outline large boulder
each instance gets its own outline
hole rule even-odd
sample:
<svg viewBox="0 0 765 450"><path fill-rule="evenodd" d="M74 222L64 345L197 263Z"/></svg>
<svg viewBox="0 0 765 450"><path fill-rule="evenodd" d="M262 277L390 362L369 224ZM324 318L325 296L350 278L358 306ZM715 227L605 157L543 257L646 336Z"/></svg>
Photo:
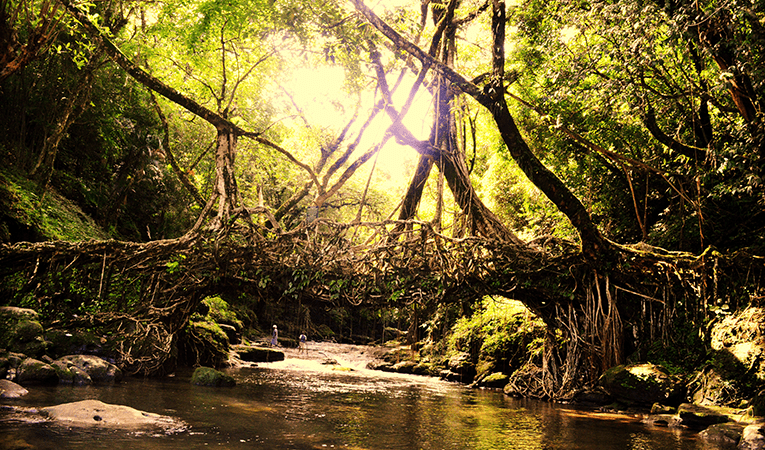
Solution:
<svg viewBox="0 0 765 450"><path fill-rule="evenodd" d="M10 351L23 353L29 356L36 357L41 357L46 351L49 344L44 337L44 330L39 321L37 312L31 309L7 306L4 306L0 308L0 347Z"/></svg>
<svg viewBox="0 0 765 450"><path fill-rule="evenodd" d="M760 423L751 424L745 427L742 433L741 439L738 446L738 450L760 450L765 449L765 422L758 422Z"/></svg>
<svg viewBox="0 0 765 450"><path fill-rule="evenodd" d="M24 396L28 394L28 390L21 386L9 380L0 379L0 399L16 399Z"/></svg>
<svg viewBox="0 0 765 450"><path fill-rule="evenodd" d="M26 358L21 363L17 370L16 377L16 382L23 385L36 384L43 384L48 385L53 384L57 384L59 380L56 370L51 365L39 360L31 358Z"/></svg>
<svg viewBox="0 0 765 450"><path fill-rule="evenodd" d="M413 373L414 369L418 364L417 362L410 360L405 360L393 365L392 367L392 371L400 373L405 373L409 374Z"/></svg>
<svg viewBox="0 0 765 450"><path fill-rule="evenodd" d="M472 382L476 374L476 369L475 365L472 361L470 353L462 352L451 357L446 364L449 372L457 375L457 381L468 383Z"/></svg>
<svg viewBox="0 0 765 450"><path fill-rule="evenodd" d="M657 403L676 406L682 401L684 394L684 385L679 377L671 376L666 369L658 365L648 364L619 365L608 370L599 378L599 384L618 401L631 404L650 406Z"/></svg>
<svg viewBox="0 0 765 450"><path fill-rule="evenodd" d="M97 400L84 400L76 402L43 408L39 411L50 420L58 424L70 427L95 427L121 429L161 428L167 431L180 431L186 428L185 424L176 419L170 417L138 410L127 406L107 404Z"/></svg>
<svg viewBox="0 0 765 450"><path fill-rule="evenodd" d="M88 373L76 366L65 363L67 362L57 360L50 363L51 365L56 371L59 378L59 383L63 384L86 385L92 384L93 382L92 378L88 374Z"/></svg>
<svg viewBox="0 0 765 450"><path fill-rule="evenodd" d="M742 424L733 422L722 423L714 424L699 433L699 437L705 441L728 447L734 446L738 444L741 438L744 427Z"/></svg>
<svg viewBox="0 0 765 450"><path fill-rule="evenodd" d="M713 326L711 333L711 346L714 350L727 352L735 358L740 364L741 368L752 373L761 381L765 381L765 308L757 307L750 307L742 311L730 316Z"/></svg>
<svg viewBox="0 0 765 450"><path fill-rule="evenodd" d="M65 382L72 382L76 384L89 384L90 382L97 383L110 384L121 381L123 375L120 369L115 365L99 357L91 355L69 355L58 359L53 363L59 368L72 374L72 378L61 379Z"/></svg>
<svg viewBox="0 0 765 450"><path fill-rule="evenodd" d="M229 375L209 367L197 367L192 376L191 383L198 386L223 387L233 387L236 383L233 377Z"/></svg>

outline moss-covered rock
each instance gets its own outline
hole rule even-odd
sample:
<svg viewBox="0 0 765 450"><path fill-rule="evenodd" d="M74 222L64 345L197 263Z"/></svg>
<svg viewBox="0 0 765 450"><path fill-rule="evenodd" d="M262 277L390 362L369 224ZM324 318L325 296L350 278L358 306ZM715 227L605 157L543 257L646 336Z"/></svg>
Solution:
<svg viewBox="0 0 765 450"><path fill-rule="evenodd" d="M44 337L44 329L39 321L37 312L31 309L6 306L0 308L0 348L4 348L11 351L23 353L29 356L40 358L47 351L48 344Z"/></svg>
<svg viewBox="0 0 765 450"><path fill-rule="evenodd" d="M58 359L53 363L58 363L57 366L66 368L72 375L72 382L79 384L88 384L88 380L94 383L99 383L110 384L121 381L123 375L121 370L115 365L96 356L90 355L70 355Z"/></svg>
<svg viewBox="0 0 765 450"><path fill-rule="evenodd" d="M409 360L405 360L393 365L392 369L394 372L411 374L418 363L414 361Z"/></svg>
<svg viewBox="0 0 765 450"><path fill-rule="evenodd" d="M728 416L732 411L728 409L724 409L719 407L695 405L694 404L684 403L679 406L677 411L678 425L699 430L704 429L714 424L729 422L730 420Z"/></svg>
<svg viewBox="0 0 765 450"><path fill-rule="evenodd" d="M495 372L477 380L476 385L481 387L496 388L502 388L508 384L509 379L509 375L499 372Z"/></svg>
<svg viewBox="0 0 765 450"><path fill-rule="evenodd" d="M599 385L619 401L627 403L650 406L656 402L667 405L677 405L682 401L684 394L684 385L679 377L671 376L665 368L652 364L633 364L616 366L606 371L599 379Z"/></svg>
<svg viewBox="0 0 765 450"><path fill-rule="evenodd" d="M415 365L412 369L412 373L418 375L434 375L438 373L438 370L431 362L421 361Z"/></svg>
<svg viewBox="0 0 765 450"><path fill-rule="evenodd" d="M191 383L198 386L225 387L232 387L236 385L234 378L213 368L207 367L198 367L194 372L192 376Z"/></svg>
<svg viewBox="0 0 765 450"><path fill-rule="evenodd" d="M266 362L281 361L285 359L285 355L284 352L270 348L260 347L256 346L239 345L231 347L237 354L241 360L249 362Z"/></svg>
<svg viewBox="0 0 765 450"><path fill-rule="evenodd" d="M93 382L90 376L84 371L78 367L69 365L62 361L52 361L51 365L56 371L59 378L59 384L88 385Z"/></svg>
<svg viewBox="0 0 765 450"><path fill-rule="evenodd" d="M53 384L57 384L59 380L56 370L51 365L39 360L31 358L26 358L17 369L16 382L23 385L32 384L43 384L48 385Z"/></svg>

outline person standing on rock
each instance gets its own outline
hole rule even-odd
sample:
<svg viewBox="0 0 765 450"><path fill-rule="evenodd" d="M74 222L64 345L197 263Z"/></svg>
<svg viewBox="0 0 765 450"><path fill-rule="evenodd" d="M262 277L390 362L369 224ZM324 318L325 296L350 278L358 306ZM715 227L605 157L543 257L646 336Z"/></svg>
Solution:
<svg viewBox="0 0 765 450"><path fill-rule="evenodd" d="M299 337L299 354L304 353L308 354L307 353L307 349L306 342L307 338L303 331L301 334Z"/></svg>
<svg viewBox="0 0 765 450"><path fill-rule="evenodd" d="M274 347L278 346L278 332L277 325L273 325L271 342L271 346Z"/></svg>

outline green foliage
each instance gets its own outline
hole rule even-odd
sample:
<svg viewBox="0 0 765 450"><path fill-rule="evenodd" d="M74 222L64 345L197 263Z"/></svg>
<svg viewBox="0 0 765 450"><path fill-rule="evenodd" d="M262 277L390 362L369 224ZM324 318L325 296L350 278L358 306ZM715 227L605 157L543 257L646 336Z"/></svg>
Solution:
<svg viewBox="0 0 765 450"><path fill-rule="evenodd" d="M542 321L531 314L520 302L496 297L485 297L471 316L458 319L448 338L447 355L454 355L464 352L472 353L479 375L500 371L509 374L541 349L546 327Z"/></svg>
<svg viewBox="0 0 765 450"><path fill-rule="evenodd" d="M186 259L186 255L182 254L178 254L166 263L167 271L170 274L177 274L181 273L184 269L182 265L184 260Z"/></svg>
<svg viewBox="0 0 765 450"><path fill-rule="evenodd" d="M707 357L707 346L702 339L696 326L689 322L677 321L671 332L669 339L649 343L645 360L664 367L672 373L689 373L697 370Z"/></svg>
<svg viewBox="0 0 765 450"><path fill-rule="evenodd" d="M551 235L566 239L576 239L576 232L560 211L535 187L528 180L514 163L502 151L493 155L489 161L489 168L482 178L482 183L488 191L487 205L496 214L512 229L522 232L530 238Z"/></svg>
<svg viewBox="0 0 765 450"><path fill-rule="evenodd" d="M212 322L227 324L234 326L238 329L243 328L243 323L237 316L228 303L218 296L211 296L202 300L202 304L208 308L208 312L205 319Z"/></svg>
<svg viewBox="0 0 765 450"><path fill-rule="evenodd" d="M35 193L36 185L5 167L0 172L0 223L2 223L0 241L39 240L58 240L79 241L93 239L108 239L109 235L105 232L88 216L69 200L55 193L50 193L41 198Z"/></svg>
<svg viewBox="0 0 765 450"><path fill-rule="evenodd" d="M754 18L763 13L761 4L753 10L731 1L653 3L636 1L592 3L526 0L511 17L519 32L509 36L515 44L509 58L521 77L513 86L514 92L536 109L516 105L516 116L537 154L557 173L590 210L594 220L609 237L624 242L644 240L666 248L698 251L710 243L727 248L750 244L762 245L755 236L762 229L763 219L751 205L761 199L761 152L765 132L760 125L746 124L729 91L733 77L741 84L746 76L760 105L763 97L763 37ZM696 155L671 148L648 125L650 121L673 142L701 149ZM735 233L730 233L730 223L745 224ZM721 61L726 60L736 68L729 72Z"/></svg>

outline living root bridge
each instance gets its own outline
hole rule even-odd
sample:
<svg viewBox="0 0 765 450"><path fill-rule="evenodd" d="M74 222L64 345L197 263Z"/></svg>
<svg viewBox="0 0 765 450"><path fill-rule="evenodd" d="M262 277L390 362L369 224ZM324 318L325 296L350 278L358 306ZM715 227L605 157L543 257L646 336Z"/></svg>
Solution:
<svg viewBox="0 0 765 450"><path fill-rule="evenodd" d="M563 397L575 387L591 380L609 366L623 362L628 354L656 341L672 345L672 325L679 320L702 327L724 306L737 307L760 299L763 259L743 253L725 256L710 250L701 255L667 252L647 246L617 247L617 258L595 267L574 244L554 239L539 240L523 246L474 237L455 239L436 232L428 223L415 221L344 224L319 220L288 232L272 231L254 220L236 221L217 233L208 232L142 244L114 241L21 243L0 246L0 275L4 295L15 303L50 312L54 327L106 328L123 336L120 347L122 365L128 372L150 374L162 372L174 336L183 328L203 297L212 294L243 294L262 301L359 307L375 306L428 308L440 303L470 300L486 295L501 295L520 300L546 321L551 331L544 362L521 386L529 394L546 397Z"/></svg>
<svg viewBox="0 0 765 450"><path fill-rule="evenodd" d="M177 239L153 241L145 244L116 241L18 243L0 246L0 278L25 273L24 291L34 292L50 271L73 276L77 270L88 269L81 276L98 280L99 299L108 293L109 277L132 275L154 276L164 297L199 290L214 290L215 285L237 282L244 289L259 289L264 296L282 297L288 289L280 289L292 282L291 294L308 300L357 305L388 302L393 294L401 303L415 296L447 301L452 298L474 297L497 291L512 292L519 277L527 281L567 273L567 269L559 270L561 257L577 255L576 249L559 244L535 249L478 238L455 239L436 232L428 223L412 221L390 221L370 223L342 224L321 220L295 230L280 233L256 226L249 228L232 227L214 236L192 235Z"/></svg>

